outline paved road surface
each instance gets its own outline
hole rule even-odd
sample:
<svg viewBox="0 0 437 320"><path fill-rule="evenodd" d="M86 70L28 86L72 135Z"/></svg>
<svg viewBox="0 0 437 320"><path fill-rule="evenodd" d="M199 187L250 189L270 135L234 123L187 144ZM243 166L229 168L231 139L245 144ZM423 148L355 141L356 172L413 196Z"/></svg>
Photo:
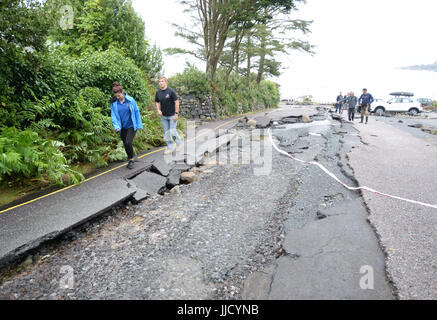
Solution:
<svg viewBox="0 0 437 320"><path fill-rule="evenodd" d="M437 205L437 148L435 136L424 134L418 129L408 128L406 124L399 123L397 118L382 119L371 117L368 126L356 123L355 128L359 131L362 141L367 143L356 148L349 154L350 164L359 183L373 188L382 192ZM390 276L393 280L401 299L437 299L437 210L419 206L383 197L364 191L364 199L370 211L370 220L374 226L387 255L387 269ZM408 121L418 123L416 119Z"/></svg>

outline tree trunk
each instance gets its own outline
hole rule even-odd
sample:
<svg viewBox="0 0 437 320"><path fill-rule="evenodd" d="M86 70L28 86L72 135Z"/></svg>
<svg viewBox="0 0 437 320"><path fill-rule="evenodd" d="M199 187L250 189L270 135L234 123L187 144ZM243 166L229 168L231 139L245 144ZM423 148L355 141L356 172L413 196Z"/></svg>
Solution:
<svg viewBox="0 0 437 320"><path fill-rule="evenodd" d="M240 56L240 50L241 49L237 48L235 60L235 67L236 73L238 76L239 72Z"/></svg>
<svg viewBox="0 0 437 320"><path fill-rule="evenodd" d="M265 25L261 25L259 30L261 35L260 57L259 66L258 68L257 83L259 85L262 79L264 72L265 60L266 56L267 38L267 32L266 27ZM266 8L264 12L264 17L267 18L268 12Z"/></svg>
<svg viewBox="0 0 437 320"><path fill-rule="evenodd" d="M261 47L261 52L259 65L257 79L257 84L259 84L261 82L263 74L264 74L265 56L266 56L265 49L265 39L263 39L263 43Z"/></svg>
<svg viewBox="0 0 437 320"><path fill-rule="evenodd" d="M250 35L248 36L247 47L247 71L246 75L247 79L246 78L247 86L251 85L250 84L250 80L251 66L251 42Z"/></svg>
<svg viewBox="0 0 437 320"><path fill-rule="evenodd" d="M226 88L228 88L229 84L229 77L233 70L235 65L237 65L237 74L238 72L238 59L239 49L241 42L241 41L244 36L244 32L240 33L241 32L237 32L235 36L235 39L232 48L231 64L227 71L226 76Z"/></svg>

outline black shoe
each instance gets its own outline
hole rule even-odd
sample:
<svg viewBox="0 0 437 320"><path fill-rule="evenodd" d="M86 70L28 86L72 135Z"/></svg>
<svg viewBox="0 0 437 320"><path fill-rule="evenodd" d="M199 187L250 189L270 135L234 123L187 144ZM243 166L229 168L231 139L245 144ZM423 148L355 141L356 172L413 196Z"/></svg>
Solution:
<svg viewBox="0 0 437 320"><path fill-rule="evenodd" d="M130 160L127 166L128 169L133 169L134 167L134 161L132 160Z"/></svg>

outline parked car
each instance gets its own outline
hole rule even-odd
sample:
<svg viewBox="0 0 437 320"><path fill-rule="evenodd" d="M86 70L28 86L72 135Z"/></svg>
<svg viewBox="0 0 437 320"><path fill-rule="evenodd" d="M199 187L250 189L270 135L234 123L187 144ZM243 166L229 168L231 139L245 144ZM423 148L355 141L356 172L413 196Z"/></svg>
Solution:
<svg viewBox="0 0 437 320"><path fill-rule="evenodd" d="M294 102L294 100L292 99L282 99L281 102L287 105L292 105Z"/></svg>
<svg viewBox="0 0 437 320"><path fill-rule="evenodd" d="M432 106L433 104L433 100L428 98L417 98L419 99L415 99L420 103L425 107L426 106Z"/></svg>
<svg viewBox="0 0 437 320"><path fill-rule="evenodd" d="M423 112L423 105L419 102L412 99L410 94L405 96L401 95L397 95L386 102L382 101L376 101L372 104L372 108L374 113L381 116L386 112L407 112L413 115L416 115Z"/></svg>

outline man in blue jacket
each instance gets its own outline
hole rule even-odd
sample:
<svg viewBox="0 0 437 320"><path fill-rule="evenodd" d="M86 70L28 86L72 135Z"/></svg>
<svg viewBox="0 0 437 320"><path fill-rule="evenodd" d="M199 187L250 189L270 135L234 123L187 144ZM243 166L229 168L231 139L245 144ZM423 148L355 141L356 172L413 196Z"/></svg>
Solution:
<svg viewBox="0 0 437 320"><path fill-rule="evenodd" d="M372 103L374 102L374 99L372 95L368 93L366 88L364 88L363 91L363 93L359 99L359 103L361 110L361 123L363 123L364 117L365 114L366 118L366 125L368 122L368 118L370 110L371 104Z"/></svg>
<svg viewBox="0 0 437 320"><path fill-rule="evenodd" d="M129 161L127 168L132 169L134 168L134 157L133 142L137 130L143 128L141 117L136 101L124 92L123 87L114 81L113 92L116 98L111 100L111 114L114 130L119 133L123 142Z"/></svg>

